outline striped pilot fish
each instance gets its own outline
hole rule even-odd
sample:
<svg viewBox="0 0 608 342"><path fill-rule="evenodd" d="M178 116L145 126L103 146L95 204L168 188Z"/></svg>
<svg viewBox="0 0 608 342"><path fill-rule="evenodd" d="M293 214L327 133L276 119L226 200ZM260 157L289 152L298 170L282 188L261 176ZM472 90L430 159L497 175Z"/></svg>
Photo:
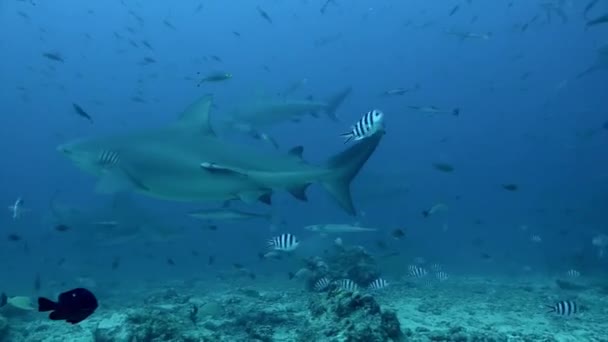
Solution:
<svg viewBox="0 0 608 342"><path fill-rule="evenodd" d="M374 109L364 114L363 117L352 126L350 131L340 135L345 138L345 144L352 140L361 140L371 136L377 132L383 129L383 120L384 116L383 112L377 109Z"/></svg>
<svg viewBox="0 0 608 342"><path fill-rule="evenodd" d="M425 277L428 273L428 271L424 268L420 266L414 265L409 265L408 268L408 274L412 277L416 278L420 278Z"/></svg>
<svg viewBox="0 0 608 342"><path fill-rule="evenodd" d="M439 282L443 282L448 280L449 279L449 275L444 271L440 271L435 274L436 278Z"/></svg>
<svg viewBox="0 0 608 342"><path fill-rule="evenodd" d="M293 251L298 247L299 243L298 239L294 235L290 234L283 234L273 238L268 241L268 245L271 249L279 251L289 252Z"/></svg>
<svg viewBox="0 0 608 342"><path fill-rule="evenodd" d="M314 289L314 290L319 292L324 290L331 284L330 280L327 277L323 277L316 281L316 282L313 287Z"/></svg>
<svg viewBox="0 0 608 342"><path fill-rule="evenodd" d="M577 278L581 276L581 274L578 270L572 269L571 269L566 272L566 273L568 277L573 278Z"/></svg>
<svg viewBox="0 0 608 342"><path fill-rule="evenodd" d="M372 281L368 287L371 290L378 290L386 288L389 284L386 280L381 278L378 278L373 281Z"/></svg>
<svg viewBox="0 0 608 342"><path fill-rule="evenodd" d="M357 284L351 280L349 279L343 279L337 282L340 289L347 291L357 291L359 288Z"/></svg>
<svg viewBox="0 0 608 342"><path fill-rule="evenodd" d="M553 305L547 305L547 306L550 310L547 312L552 313L556 313L557 315L564 316L571 316L576 314L579 312L579 308L575 302L573 301L567 300L565 301L560 301Z"/></svg>

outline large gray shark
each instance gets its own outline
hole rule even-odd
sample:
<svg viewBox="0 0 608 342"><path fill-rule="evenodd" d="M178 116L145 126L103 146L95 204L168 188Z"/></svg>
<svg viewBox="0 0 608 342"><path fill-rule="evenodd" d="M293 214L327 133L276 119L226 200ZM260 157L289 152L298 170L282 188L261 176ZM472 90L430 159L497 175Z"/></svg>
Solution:
<svg viewBox="0 0 608 342"><path fill-rule="evenodd" d="M267 126L279 123L291 121L299 121L303 116L308 115L316 116L321 112L325 113L332 120L337 121L336 111L348 96L352 89L349 87L329 98L325 101L316 101L311 99L297 100L283 98L269 99L260 99L256 101L247 103L234 109L231 113L231 121L235 123L246 124L255 127Z"/></svg>
<svg viewBox="0 0 608 342"><path fill-rule="evenodd" d="M210 124L209 114L213 97L207 95L198 100L183 112L178 120L164 127L118 136L73 142L59 146L58 150L73 161L79 168L98 177L97 189L101 192L110 193L131 189L152 197L180 201L226 201L239 199L247 203L261 201L270 204L272 192L276 190L286 190L300 200L306 200L305 189L312 183L318 182L327 190L347 213L355 214L350 192L350 182L375 150L383 136L382 132L363 140L329 160L325 166L315 166L302 161L302 147L292 149L288 155L278 156L258 151L242 145L232 144L216 136Z"/></svg>

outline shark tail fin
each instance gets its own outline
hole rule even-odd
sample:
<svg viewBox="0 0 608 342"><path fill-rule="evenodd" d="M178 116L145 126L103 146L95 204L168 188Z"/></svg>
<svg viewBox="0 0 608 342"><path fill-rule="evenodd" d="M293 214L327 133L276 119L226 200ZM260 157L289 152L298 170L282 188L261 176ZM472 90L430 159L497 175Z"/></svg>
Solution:
<svg viewBox="0 0 608 342"><path fill-rule="evenodd" d="M330 159L327 164L328 168L332 171L328 177L322 182L322 185L346 212L351 215L356 215L356 211L353 204L350 191L350 184L359 171L376 149L385 131L380 131L375 134L362 140Z"/></svg>
<svg viewBox="0 0 608 342"><path fill-rule="evenodd" d="M336 122L339 121L336 113L337 109L341 106L344 101L350 94L352 90L351 86L347 88L327 99L327 106L325 110L329 118Z"/></svg>

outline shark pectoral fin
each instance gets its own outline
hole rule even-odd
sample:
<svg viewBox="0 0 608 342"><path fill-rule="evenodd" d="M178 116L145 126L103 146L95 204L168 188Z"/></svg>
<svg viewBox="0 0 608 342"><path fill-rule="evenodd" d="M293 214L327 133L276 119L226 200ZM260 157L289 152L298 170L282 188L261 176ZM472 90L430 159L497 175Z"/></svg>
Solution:
<svg viewBox="0 0 608 342"><path fill-rule="evenodd" d="M307 183L307 184L295 186L287 188L287 191L297 199L305 202L309 199L307 199L306 190L310 183Z"/></svg>
<svg viewBox="0 0 608 342"><path fill-rule="evenodd" d="M102 194L113 194L115 193L129 190L133 187L131 182L127 176L119 170L113 170L105 174L100 178L96 185L95 192Z"/></svg>
<svg viewBox="0 0 608 342"><path fill-rule="evenodd" d="M116 168L104 174L99 180L95 190L97 193L110 194L136 189L144 191L149 191L150 189L140 180L127 170L122 168Z"/></svg>

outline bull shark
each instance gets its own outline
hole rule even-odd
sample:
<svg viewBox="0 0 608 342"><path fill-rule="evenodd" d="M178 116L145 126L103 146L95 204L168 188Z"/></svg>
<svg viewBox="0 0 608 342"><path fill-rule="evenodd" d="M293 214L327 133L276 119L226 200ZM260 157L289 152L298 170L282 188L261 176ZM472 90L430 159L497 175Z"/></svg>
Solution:
<svg viewBox="0 0 608 342"><path fill-rule="evenodd" d="M325 101L316 101L312 99L297 100L282 98L255 101L236 108L231 112L231 122L244 124L248 124L255 127L266 126L289 121L299 121L303 116L307 115L318 116L319 112L324 112L328 117L334 121L338 121L336 111L348 96L352 89L349 87L329 98Z"/></svg>
<svg viewBox="0 0 608 342"><path fill-rule="evenodd" d="M384 132L379 132L329 159L325 166L317 166L306 163L302 158L303 147L296 147L286 155L272 155L241 145L228 142L216 135L210 123L211 95L205 95L191 105L180 115L178 120L163 127L128 134L70 142L57 147L58 151L70 159L76 166L98 178L97 191L103 193L114 193L131 189L147 196L161 199L187 202L240 200L246 203L262 202L271 205L271 196L274 190L286 190L299 200L307 201L305 189L312 183L320 183L349 215L356 215L350 192L350 183L378 146Z"/></svg>

